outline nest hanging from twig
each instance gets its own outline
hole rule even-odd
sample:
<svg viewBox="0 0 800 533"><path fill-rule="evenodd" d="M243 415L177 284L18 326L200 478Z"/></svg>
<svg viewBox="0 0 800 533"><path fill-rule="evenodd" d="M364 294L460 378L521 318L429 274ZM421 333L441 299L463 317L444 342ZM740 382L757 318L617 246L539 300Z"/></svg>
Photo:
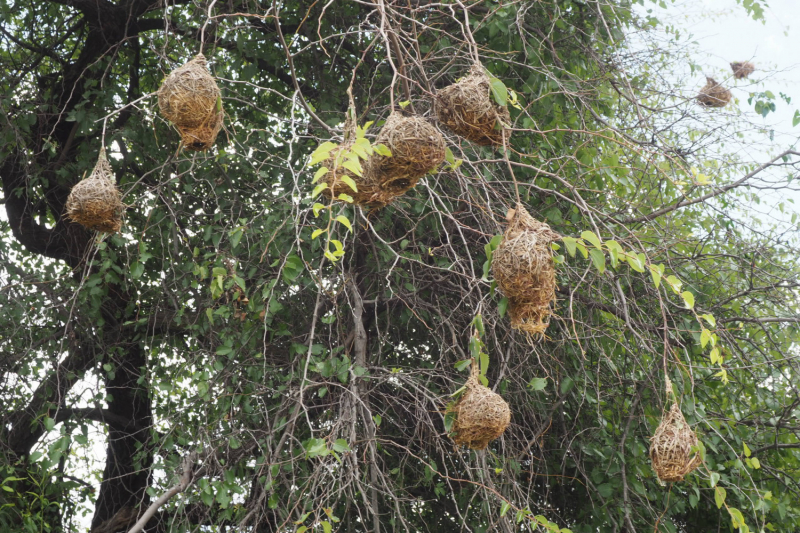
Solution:
<svg viewBox="0 0 800 533"><path fill-rule="evenodd" d="M391 152L391 156L384 156L374 152L367 160L362 162L362 177L340 166L335 172L332 170L324 177L329 186L333 183L333 194L336 198L341 193L351 195L354 204L382 206L389 204L397 197L411 190L424 175L438 167L445 160L445 142L440 132L421 117L405 117L395 112L390 115L377 137L374 144L384 144ZM353 142L348 141L332 151L326 165L329 169L334 169L335 157L353 147ZM339 179L344 174L348 176L356 183L358 190L354 192L351 187ZM324 193L330 196L331 192L330 188Z"/></svg>
<svg viewBox="0 0 800 533"><path fill-rule="evenodd" d="M749 62L731 62L730 65L733 71L734 79L744 79L748 77L755 71L755 67L753 63Z"/></svg>
<svg viewBox="0 0 800 533"><path fill-rule="evenodd" d="M542 334L547 328L551 311L550 303L555 300L556 278L551 243L562 238L545 223L536 220L519 204L516 209L510 209L507 217L509 224L500 244L493 254L492 267L498 286L509 300L509 312L513 327L534 335Z"/></svg>
<svg viewBox="0 0 800 533"><path fill-rule="evenodd" d="M713 79L714 78L706 77L707 83L700 91L696 98L699 104L706 107L713 107L718 108L725 107L731 99L731 92Z"/></svg>
<svg viewBox="0 0 800 533"><path fill-rule="evenodd" d="M507 107L497 104L492 97L490 79L482 65L476 63L465 78L437 92L434 102L435 111L439 120L456 134L479 145L488 146L499 146L503 144L503 130L510 122L510 115Z"/></svg>
<svg viewBox="0 0 800 533"><path fill-rule="evenodd" d="M479 380L479 372L477 363L473 362L471 374L465 385L466 389L455 403L448 411L453 414L452 437L456 444L475 450L481 450L486 448L490 442L500 437L508 426L510 422L510 408L502 397L481 384Z"/></svg>
<svg viewBox="0 0 800 533"><path fill-rule="evenodd" d="M66 217L90 229L107 233L114 233L120 230L124 206L117 188L112 169L106 158L105 149L101 148L98 160L90 176L77 183L72 189L67 199L65 213Z"/></svg>
<svg viewBox="0 0 800 533"><path fill-rule="evenodd" d="M662 419L652 438L649 451L653 469L661 481L674 482L682 481L684 476L696 469L701 462L701 456L691 449L697 446L699 441L695 433L686 422L678 405L674 403L669 411Z"/></svg>
<svg viewBox="0 0 800 533"><path fill-rule="evenodd" d="M174 123L180 132L184 146L188 149L197 151L206 150L212 146L222 125L224 116L219 88L208 70L205 57L199 53L191 60L169 74L162 84L158 92L159 107L164 117Z"/></svg>

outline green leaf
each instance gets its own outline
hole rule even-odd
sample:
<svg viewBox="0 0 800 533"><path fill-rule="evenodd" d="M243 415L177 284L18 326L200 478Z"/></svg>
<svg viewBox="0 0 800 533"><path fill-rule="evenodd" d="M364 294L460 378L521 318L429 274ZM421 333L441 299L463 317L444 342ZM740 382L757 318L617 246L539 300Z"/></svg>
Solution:
<svg viewBox="0 0 800 533"><path fill-rule="evenodd" d="M605 272L606 268L605 259L605 255L602 250L597 249L593 249L589 252L592 262L595 267L601 274Z"/></svg>
<svg viewBox="0 0 800 533"><path fill-rule="evenodd" d="M587 241L598 249L602 249L602 241L594 232L590 231L583 231L581 234L581 238L585 241Z"/></svg>
<svg viewBox="0 0 800 533"><path fill-rule="evenodd" d="M508 512L510 510L511 506L508 502L504 501L501 506L500 515L501 517L505 516Z"/></svg>
<svg viewBox="0 0 800 533"><path fill-rule="evenodd" d="M327 229L323 228L316 228L312 233L312 237L311 235L312 240L316 239L317 237L327 231Z"/></svg>
<svg viewBox="0 0 800 533"><path fill-rule="evenodd" d="M342 167L352 172L359 177L363 176L363 170L361 164L357 161L347 160L342 163ZM353 183L351 186L355 192L357 190L352 179L345 175L343 175L338 177L340 179L349 185ZM350 179L349 183L345 178Z"/></svg>
<svg viewBox="0 0 800 533"><path fill-rule="evenodd" d="M760 469L760 462L758 458L754 457L750 459L750 462L753 469Z"/></svg>
<svg viewBox="0 0 800 533"><path fill-rule="evenodd" d="M743 450L745 457L750 457L752 452L746 443L743 443Z"/></svg>
<svg viewBox="0 0 800 533"><path fill-rule="evenodd" d="M792 126L795 127L799 124L800 124L800 110L796 110L792 120Z"/></svg>
<svg viewBox="0 0 800 533"><path fill-rule="evenodd" d="M714 347L710 352L710 359L712 364L716 364L721 360L720 355L718 347Z"/></svg>
<svg viewBox="0 0 800 533"><path fill-rule="evenodd" d="M498 312L500 317L502 318L506 315L507 308L509 301L507 297L503 297L498 304Z"/></svg>
<svg viewBox="0 0 800 533"><path fill-rule="evenodd" d="M333 445L333 450L340 453L345 452L350 452L351 450L348 443L345 439L337 439Z"/></svg>
<svg viewBox="0 0 800 533"><path fill-rule="evenodd" d="M660 270L658 268L651 264L649 267L653 280L654 284L657 289L660 287L660 283L662 278L662 274Z"/></svg>
<svg viewBox="0 0 800 533"><path fill-rule="evenodd" d="M489 357L487 353L483 352L481 353L480 354L480 372L481 376L485 376L487 372L489 363Z"/></svg>
<svg viewBox="0 0 800 533"><path fill-rule="evenodd" d="M132 279L137 279L141 277L144 271L144 266L140 261L135 261L131 266L130 271Z"/></svg>
<svg viewBox="0 0 800 533"><path fill-rule="evenodd" d="M681 295L685 304L688 309L692 309L694 306L695 301L694 296L690 291L685 291L681 293Z"/></svg>
<svg viewBox="0 0 800 533"><path fill-rule="evenodd" d="M505 84L499 79L491 76L490 81L491 91L494 99L498 105L503 106L507 106L508 92Z"/></svg>
<svg viewBox="0 0 800 533"><path fill-rule="evenodd" d="M709 314L704 314L699 316L707 321L712 328L716 327L716 321L713 315Z"/></svg>
<svg viewBox="0 0 800 533"><path fill-rule="evenodd" d="M350 187L354 192L358 192L357 184L356 183L351 177L346 175L343 175L339 177L339 179Z"/></svg>
<svg viewBox="0 0 800 533"><path fill-rule="evenodd" d="M711 339L711 332L703 327L700 337L701 348L705 348L708 343Z"/></svg>
<svg viewBox="0 0 800 533"><path fill-rule="evenodd" d="M456 370L461 371L470 366L472 362L472 359L463 359L465 360L458 361L455 365Z"/></svg>
<svg viewBox="0 0 800 533"><path fill-rule="evenodd" d="M318 146L315 150L311 155L310 165L314 165L326 159L328 159L332 150L338 146L334 143L330 142L325 142Z"/></svg>
<svg viewBox="0 0 800 533"><path fill-rule="evenodd" d="M393 156L391 151L388 147L383 144L378 144L373 146L374 151L378 154L385 157L389 157Z"/></svg>
<svg viewBox="0 0 800 533"><path fill-rule="evenodd" d="M322 166L315 172L314 177L312 181L312 183L316 183L322 176L326 175L329 171L328 167Z"/></svg>
<svg viewBox="0 0 800 533"><path fill-rule="evenodd" d="M528 387L533 391L540 391L545 389L547 385L547 378L534 378L529 382Z"/></svg>
<svg viewBox="0 0 800 533"><path fill-rule="evenodd" d="M346 217L342 215L338 215L335 219L338 223L339 222L345 226L348 230L352 231L352 228L350 220Z"/></svg>
<svg viewBox="0 0 800 533"><path fill-rule="evenodd" d="M716 472L712 472L710 475L710 479L709 481L712 488L716 486L720 478L720 474Z"/></svg>
<svg viewBox="0 0 800 533"><path fill-rule="evenodd" d="M43 424L46 431L50 431L54 429L55 425L55 420L51 418L46 416L43 421Z"/></svg>
<svg viewBox="0 0 800 533"><path fill-rule="evenodd" d="M455 159L454 155L449 147L445 147L445 159L451 166L455 164Z"/></svg>
<svg viewBox="0 0 800 533"><path fill-rule="evenodd" d="M312 209L315 217L318 217L320 211L326 208L326 206L318 202L313 204Z"/></svg>
<svg viewBox="0 0 800 533"><path fill-rule="evenodd" d="M314 189L312 193L312 197L314 197L318 196L321 192L327 188L328 188L328 184L324 182L320 182L322 183L317 184Z"/></svg>
<svg viewBox="0 0 800 533"><path fill-rule="evenodd" d="M327 521L321 521L322 528L324 533L331 533L332 529L332 528L331 524Z"/></svg>
<svg viewBox="0 0 800 533"><path fill-rule="evenodd" d="M571 257L575 257L576 249L576 239L572 237L562 237L562 241L566 247L568 252Z"/></svg>
<svg viewBox="0 0 800 533"><path fill-rule="evenodd" d="M574 384L574 380L571 377L567 376L562 381L560 387L560 391L562 395L563 395L569 392L572 388Z"/></svg>
<svg viewBox="0 0 800 533"><path fill-rule="evenodd" d="M717 485L715 488L715 501L718 508L721 508L725 501L726 497L726 489Z"/></svg>

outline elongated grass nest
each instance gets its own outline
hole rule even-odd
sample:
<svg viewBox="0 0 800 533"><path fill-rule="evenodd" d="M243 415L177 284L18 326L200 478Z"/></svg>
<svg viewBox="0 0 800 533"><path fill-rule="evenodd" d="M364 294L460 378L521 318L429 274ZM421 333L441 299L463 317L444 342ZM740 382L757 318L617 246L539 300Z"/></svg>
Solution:
<svg viewBox="0 0 800 533"><path fill-rule="evenodd" d="M510 209L507 215L509 223L500 244L493 254L492 269L499 287L509 300L508 309L513 327L534 335L540 335L547 329L551 312L550 304L555 300L556 279L551 247L552 242L562 237L551 229L547 224L536 220L519 204L515 209Z"/></svg>
<svg viewBox="0 0 800 533"><path fill-rule="evenodd" d="M454 133L476 144L486 146L500 146L503 142L503 128L510 123L510 115L507 107L497 104L492 97L490 79L482 65L476 63L465 78L437 92L434 101L434 106L438 119Z"/></svg>
<svg viewBox="0 0 800 533"><path fill-rule="evenodd" d="M67 199L65 213L67 218L90 229L107 233L114 233L120 231L122 214L125 206L121 201L120 194L116 186L115 180L112 169L106 158L105 149L101 148L98 160L91 174L73 187Z"/></svg>
<svg viewBox="0 0 800 533"><path fill-rule="evenodd" d="M361 161L363 173L359 177L353 172L340 167L334 175L333 171L328 173L325 179L330 186L336 178L333 194L338 197L341 192L353 196L353 203L380 206L387 205L397 197L412 189L424 175L438 167L445 160L445 145L444 138L438 130L421 117L405 117L395 112L389 116L373 144L382 144L390 150L391 156L374 153L365 161ZM348 150L353 146L353 142L345 142L331 153L326 165L329 169L334 169L334 159L342 150ZM354 192L341 178L344 173L355 181L358 191ZM330 196L330 188L325 192Z"/></svg>
<svg viewBox="0 0 800 533"><path fill-rule="evenodd" d="M663 418L651 439L650 454L653 469L661 481L668 482L682 481L684 476L696 469L702 461L698 453L692 451L691 448L698 445L698 440L695 433L686 422L678 405L674 403L669 411Z"/></svg>
<svg viewBox="0 0 800 533"><path fill-rule="evenodd" d="M713 107L718 108L725 107L731 99L731 92L718 83L712 78L707 77L707 83L700 91L696 98L699 104L706 107Z"/></svg>
<svg viewBox="0 0 800 533"><path fill-rule="evenodd" d="M755 67L753 63L749 62L731 62L730 65L733 71L734 77L736 79L743 79L748 77L755 71Z"/></svg>
<svg viewBox="0 0 800 533"><path fill-rule="evenodd" d="M159 108L164 117L174 123L181 134L184 146L191 150L205 150L211 147L222 125L224 115L221 102L221 92L207 68L206 59L202 54L198 54L191 60L169 74L158 91Z"/></svg>
<svg viewBox="0 0 800 533"><path fill-rule="evenodd" d="M471 374L465 385L466 389L455 403L449 410L454 416L452 428L453 433L452 438L457 445L466 446L471 449L478 450L485 449L490 442L500 437L509 425L511 413L508 405L502 397L481 384L479 380L479 371L477 363L473 362Z"/></svg>

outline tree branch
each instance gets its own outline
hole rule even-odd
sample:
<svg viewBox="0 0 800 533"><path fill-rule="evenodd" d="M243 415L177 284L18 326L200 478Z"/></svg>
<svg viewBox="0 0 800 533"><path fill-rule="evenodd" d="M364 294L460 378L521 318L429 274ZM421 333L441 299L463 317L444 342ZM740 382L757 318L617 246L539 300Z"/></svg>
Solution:
<svg viewBox="0 0 800 533"><path fill-rule="evenodd" d="M168 491L151 504L129 531L129 533L137 533L143 530L148 521L153 517L159 508L176 495L182 492L189 486L193 479L192 470L198 457L197 452L193 452L184 458L183 463L183 471L180 481Z"/></svg>

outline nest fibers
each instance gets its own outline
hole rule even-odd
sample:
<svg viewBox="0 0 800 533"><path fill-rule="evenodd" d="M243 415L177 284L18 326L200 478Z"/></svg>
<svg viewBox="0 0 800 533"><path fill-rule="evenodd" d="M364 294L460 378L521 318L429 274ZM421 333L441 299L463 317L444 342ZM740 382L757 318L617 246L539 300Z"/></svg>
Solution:
<svg viewBox="0 0 800 533"><path fill-rule="evenodd" d="M509 407L502 397L481 384L479 380L479 372L477 363L473 362L471 374L465 385L466 389L461 396L449 410L454 416L452 428L454 442L458 445L466 446L471 449L478 450L485 449L489 443L501 436L509 424L511 415Z"/></svg>
<svg viewBox="0 0 800 533"><path fill-rule="evenodd" d="M438 167L445 160L445 145L444 138L438 130L421 117L405 117L394 111L388 118L376 139L374 144L384 144L391 152L391 156L383 156L375 153L362 163L363 175L359 176L342 168L338 169L337 173L329 172L325 179L329 185L334 184L333 191L334 196L344 193L352 196L355 204L387 205L396 197L401 195L413 188L424 175ZM348 185L336 179L344 172L356 182L358 191L354 192ZM352 144L346 143L335 150L326 164L329 168L333 168L335 158L341 151L349 149ZM329 188L325 194L330 194Z"/></svg>
<svg viewBox="0 0 800 533"><path fill-rule="evenodd" d="M731 92L718 83L712 78L706 77L707 83L700 91L696 98L699 104L706 107L713 107L718 108L725 107L731 99Z"/></svg>
<svg viewBox="0 0 800 533"><path fill-rule="evenodd" d="M437 92L434 102L438 119L454 133L479 145L488 146L499 146L503 144L503 128L510 123L510 115L506 106L498 105L492 97L490 79L482 65L477 64L472 67L468 76Z"/></svg>
<svg viewBox="0 0 800 533"><path fill-rule="evenodd" d="M686 422L678 405L675 403L664 417L652 437L649 451L653 469L660 480L667 482L675 482L682 481L685 475L693 471L701 462L701 458L698 453L692 451L692 447L698 446L698 439L695 433Z"/></svg>
<svg viewBox="0 0 800 533"><path fill-rule="evenodd" d="M222 125L224 114L222 110L220 90L207 68L206 59L202 54L198 54L193 59L170 73L161 86L158 92L159 107L164 117L174 123L180 132L184 146L189 150L202 151L211 147Z"/></svg>
<svg viewBox="0 0 800 533"><path fill-rule="evenodd" d="M742 79L746 78L755 71L755 67L753 63L749 62L731 62L730 65L733 71L734 79Z"/></svg>
<svg viewBox="0 0 800 533"><path fill-rule="evenodd" d="M101 148L97 163L89 177L82 180L73 187L67 199L65 213L67 218L88 228L99 232L114 233L119 231L121 226L121 217L125 206L121 201L120 194L116 186L112 168L106 158L105 149Z"/></svg>
<svg viewBox="0 0 800 533"><path fill-rule="evenodd" d="M500 244L493 254L492 269L498 285L509 301L508 309L513 327L533 335L543 334L548 325L551 312L550 304L555 300L556 278L551 243L562 237L550 229L548 225L533 218L522 206L518 205L516 209L510 209L507 217L509 224Z"/></svg>

